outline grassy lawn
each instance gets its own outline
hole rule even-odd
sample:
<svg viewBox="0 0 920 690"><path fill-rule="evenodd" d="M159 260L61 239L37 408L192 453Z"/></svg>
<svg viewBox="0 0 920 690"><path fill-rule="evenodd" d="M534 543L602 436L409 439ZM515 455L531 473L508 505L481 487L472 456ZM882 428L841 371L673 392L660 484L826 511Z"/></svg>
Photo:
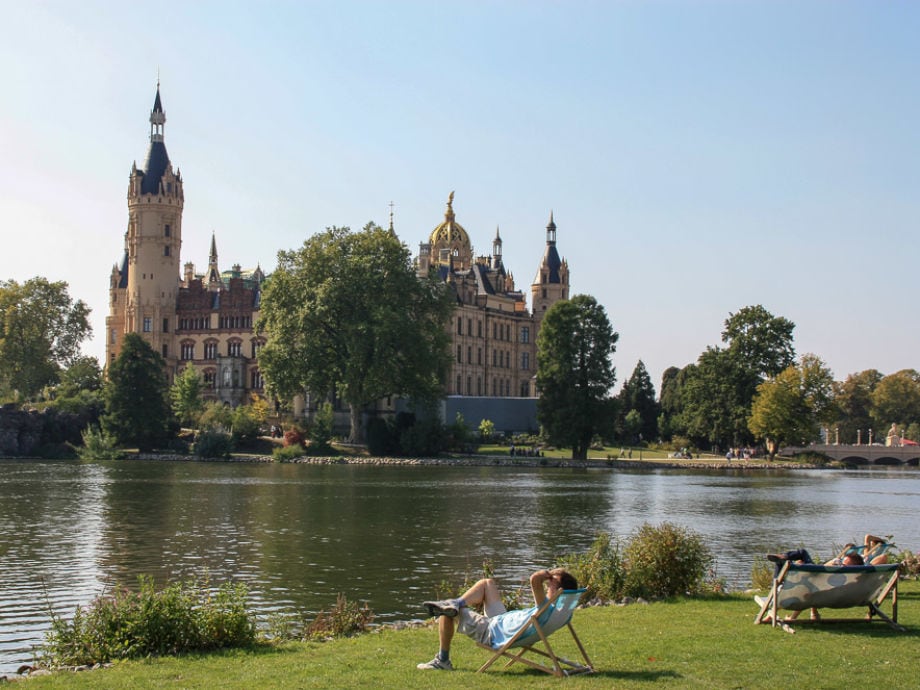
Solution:
<svg viewBox="0 0 920 690"><path fill-rule="evenodd" d="M385 688L524 688L558 687L559 682L586 688L778 688L800 683L809 688L836 688L846 685L915 688L918 681L916 652L920 638L920 582L902 582L898 619L909 631L898 633L882 623L799 625L794 636L766 625L752 625L757 608L749 596L707 600L683 600L645 605L577 610L573 623L598 673L561 680L518 666L510 670L492 669L477 676L475 669L488 658L466 638L456 637L452 654L455 672L417 671L414 664L431 659L437 649L436 628L389 631L325 643L297 643L193 657L155 659L117 664L114 668L80 673L63 673L31 680L28 688L155 688L242 688L265 687L308 688L370 687ZM563 629L551 639L557 653L576 659L573 645ZM861 609L842 611L839 616L861 616Z"/></svg>

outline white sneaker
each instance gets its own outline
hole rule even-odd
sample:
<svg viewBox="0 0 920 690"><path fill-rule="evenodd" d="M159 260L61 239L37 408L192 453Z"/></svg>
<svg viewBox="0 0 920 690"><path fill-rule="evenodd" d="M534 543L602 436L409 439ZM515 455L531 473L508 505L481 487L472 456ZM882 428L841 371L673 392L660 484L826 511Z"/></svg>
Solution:
<svg viewBox="0 0 920 690"><path fill-rule="evenodd" d="M437 656L435 658L428 662L417 664L417 669L424 670L442 670L453 671L451 660L443 661Z"/></svg>

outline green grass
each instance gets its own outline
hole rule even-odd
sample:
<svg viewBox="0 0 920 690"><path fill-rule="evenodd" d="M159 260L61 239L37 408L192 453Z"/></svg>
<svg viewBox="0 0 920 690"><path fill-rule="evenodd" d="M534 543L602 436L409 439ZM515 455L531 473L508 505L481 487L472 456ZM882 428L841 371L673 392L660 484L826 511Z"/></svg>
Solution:
<svg viewBox="0 0 920 690"><path fill-rule="evenodd" d="M29 688L256 688L349 688L353 687L410 688L550 688L562 683L585 688L774 688L800 684L812 688L837 688L849 684L909 688L917 686L916 648L920 639L920 582L903 582L900 591L899 620L909 631L901 634L882 623L799 625L795 636L766 625L752 625L757 608L750 597L683 600L653 604L578 610L573 622L598 672L594 675L561 680L518 667L475 675L475 670L487 656L462 635L455 638L452 654L455 672L417 671L414 664L431 659L437 649L436 628L390 631L323 643L296 643L204 655L120 663L109 669L78 673L62 673L30 681ZM563 630L550 639L558 653L574 658L574 647ZM859 609L840 612L840 616L861 615Z"/></svg>

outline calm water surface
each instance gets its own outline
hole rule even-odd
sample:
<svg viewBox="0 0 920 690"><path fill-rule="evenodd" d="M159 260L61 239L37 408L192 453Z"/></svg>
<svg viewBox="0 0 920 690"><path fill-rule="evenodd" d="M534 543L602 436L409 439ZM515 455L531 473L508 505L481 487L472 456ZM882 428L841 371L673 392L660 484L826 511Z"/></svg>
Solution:
<svg viewBox="0 0 920 690"><path fill-rule="evenodd" d="M735 587L747 586L753 556L787 545L804 545L823 556L845 541L860 539L864 533L893 534L900 547L920 550L920 471L908 469L877 469L861 471L719 472L577 470L552 468L387 467L155 462L85 463L0 460L0 674L28 661L48 626L50 609L67 616L115 583L134 584L139 574L151 574L159 583L210 573L212 581L241 580L249 586L252 607L263 614L279 610L312 613L333 603L339 591L351 599L368 601L380 621L422 617L421 601L432 596L437 583L477 574L484 558L493 559L499 579L516 582L562 553L585 549L599 530L625 537L643 522L672 521L698 530L716 555L718 574Z"/></svg>

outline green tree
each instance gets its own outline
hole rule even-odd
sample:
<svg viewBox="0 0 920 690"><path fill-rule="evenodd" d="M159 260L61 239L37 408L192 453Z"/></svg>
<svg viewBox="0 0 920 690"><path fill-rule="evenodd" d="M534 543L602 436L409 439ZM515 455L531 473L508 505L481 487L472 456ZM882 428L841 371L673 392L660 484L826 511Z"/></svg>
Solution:
<svg viewBox="0 0 920 690"><path fill-rule="evenodd" d="M195 427L204 408L202 393L203 382L200 375L193 365L189 362L176 378L169 392L172 410L179 422L187 427Z"/></svg>
<svg viewBox="0 0 920 690"><path fill-rule="evenodd" d="M164 371L164 361L139 334L130 333L125 336L120 354L108 367L108 379L105 386L106 411L102 421L104 431L113 435L121 446L136 446L143 451L149 450L167 439L170 419L170 410L168 402L168 386Z"/></svg>
<svg viewBox="0 0 920 690"><path fill-rule="evenodd" d="M776 317L760 305L743 308L726 319L722 339L726 346L722 348L709 347L700 357L695 366L688 370L681 392L681 412L677 427L697 443L722 448L750 443L753 439L748 423L752 402L758 387L767 377L775 376L794 363L793 333L794 323L782 317Z"/></svg>
<svg viewBox="0 0 920 690"><path fill-rule="evenodd" d="M872 406L872 415L875 431L875 438L881 440L892 423L896 424L902 429L915 422L920 422L920 373L913 369L905 369L883 377L871 394Z"/></svg>
<svg viewBox="0 0 920 690"><path fill-rule="evenodd" d="M537 340L538 361L537 384L539 391L538 418L553 444L572 448L572 459L586 459L592 437L603 429L610 409L610 390L615 382L615 371L611 359L619 335L613 329L604 309L592 296L576 295L570 300L559 301L545 313Z"/></svg>
<svg viewBox="0 0 920 690"><path fill-rule="evenodd" d="M67 282L52 282L37 276L21 284L14 280L0 282L0 396L31 400L46 386L57 381L60 369L73 364L79 354L80 344L93 332L88 320L90 308L81 300L74 302L69 295Z"/></svg>
<svg viewBox="0 0 920 690"><path fill-rule="evenodd" d="M793 331L796 325L786 318L774 316L761 305L743 307L736 313L730 313L722 333L722 341L728 344L728 349L744 368L753 373L759 379L758 383L767 377L775 376L795 362L795 354L793 343Z"/></svg>
<svg viewBox="0 0 920 690"><path fill-rule="evenodd" d="M434 276L417 277L409 250L393 234L370 223L360 233L344 228L331 228L308 239L299 250L278 252L278 267L264 287L258 328L268 334L267 342L259 355L259 365L273 394L290 398L307 390L320 396L336 393L350 408L350 440L362 441L361 412L368 405L389 395L401 395L420 400L433 399L440 394L449 360L447 322L454 308L444 284Z"/></svg>
<svg viewBox="0 0 920 690"><path fill-rule="evenodd" d="M882 374L873 368L864 371L848 375L845 381L834 383L834 400L837 413L834 424L839 434L840 441L844 443L868 442L868 430L873 427L872 410L872 393L883 378Z"/></svg>
<svg viewBox="0 0 920 690"><path fill-rule="evenodd" d="M618 431L620 439L629 443L633 443L638 439L644 441L652 441L657 437L658 417L659 408L654 387L643 362L640 360L618 396L620 420ZM633 410L638 418L638 424L627 425L625 419Z"/></svg>
<svg viewBox="0 0 920 690"><path fill-rule="evenodd" d="M790 366L758 386L749 421L751 432L759 439L764 440L771 460L784 444L806 444L816 439L819 432L819 423L827 420L827 414L831 407L833 384L833 376L825 364L816 355L804 355L799 364Z"/></svg>

